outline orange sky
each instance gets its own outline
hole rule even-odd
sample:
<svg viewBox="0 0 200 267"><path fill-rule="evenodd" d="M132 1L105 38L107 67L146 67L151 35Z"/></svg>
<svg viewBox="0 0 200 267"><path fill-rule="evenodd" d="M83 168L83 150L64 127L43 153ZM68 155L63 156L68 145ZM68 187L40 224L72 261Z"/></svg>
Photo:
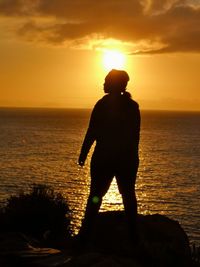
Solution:
<svg viewBox="0 0 200 267"><path fill-rule="evenodd" d="M200 1L168 0L157 1L149 0L134 1L122 0L115 1L103 0L96 2L89 0L51 0L25 1L15 0L10 1L0 0L0 106L6 106L75 107L84 108L92 107L103 94L102 84L107 71L103 65L103 55L107 49L118 49L126 55L126 62L123 68L129 73L130 79L128 89L143 109L200 110L200 95L199 91L200 79L199 71L200 67Z"/></svg>

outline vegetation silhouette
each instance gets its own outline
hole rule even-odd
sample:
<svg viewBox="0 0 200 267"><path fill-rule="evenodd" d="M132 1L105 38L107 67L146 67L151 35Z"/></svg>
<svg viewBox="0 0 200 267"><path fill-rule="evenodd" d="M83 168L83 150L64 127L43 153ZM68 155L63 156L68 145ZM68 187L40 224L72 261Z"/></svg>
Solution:
<svg viewBox="0 0 200 267"><path fill-rule="evenodd" d="M66 238L70 236L71 234L70 226L71 216L70 210L66 201L60 193L55 193L53 189L49 186L40 184L35 184L29 193L22 192L15 196L8 198L6 206L2 207L0 211L0 232L20 232L37 239L41 242L44 241L48 234L48 239L53 241L61 237Z"/></svg>
<svg viewBox="0 0 200 267"><path fill-rule="evenodd" d="M140 131L140 113L138 104L131 97L130 93L126 92L126 87L129 80L129 76L125 71L112 69L105 78L104 88L105 96L96 103L92 112L87 132L83 142L78 162L80 166L83 166L87 157L89 151L95 140L96 144L91 161L91 182L89 198L88 199L85 214L79 234L79 236L82 240L86 240L90 234L95 221L104 196L109 188L113 178L116 178L119 191L121 193L129 227L131 237L135 240L136 236L137 202L135 192L135 184L139 161L138 150Z"/></svg>

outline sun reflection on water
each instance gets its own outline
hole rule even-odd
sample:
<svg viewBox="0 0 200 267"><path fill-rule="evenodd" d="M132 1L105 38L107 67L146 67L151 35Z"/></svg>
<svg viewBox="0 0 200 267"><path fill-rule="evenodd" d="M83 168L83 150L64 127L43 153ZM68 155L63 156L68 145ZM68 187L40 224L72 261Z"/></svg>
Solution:
<svg viewBox="0 0 200 267"><path fill-rule="evenodd" d="M106 194L103 199L102 207L101 207L100 211L117 210L122 210L123 208L122 199L120 194L118 190L118 185L117 187L116 179L114 178L107 193Z"/></svg>

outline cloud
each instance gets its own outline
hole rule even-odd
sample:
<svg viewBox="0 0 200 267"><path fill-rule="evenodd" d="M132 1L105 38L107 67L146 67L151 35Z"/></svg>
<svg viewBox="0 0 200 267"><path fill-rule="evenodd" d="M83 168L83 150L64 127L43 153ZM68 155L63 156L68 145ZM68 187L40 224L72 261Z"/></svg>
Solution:
<svg viewBox="0 0 200 267"><path fill-rule="evenodd" d="M45 42L54 45L67 44L73 46L90 42L91 39L96 45L108 39L120 40L124 42L133 44L133 54L142 53L196 52L200 52L200 0L159 0L103 0L99 1L83 0L0 0L0 15L9 17L15 20L23 18L23 22L17 31L18 36L29 41Z"/></svg>

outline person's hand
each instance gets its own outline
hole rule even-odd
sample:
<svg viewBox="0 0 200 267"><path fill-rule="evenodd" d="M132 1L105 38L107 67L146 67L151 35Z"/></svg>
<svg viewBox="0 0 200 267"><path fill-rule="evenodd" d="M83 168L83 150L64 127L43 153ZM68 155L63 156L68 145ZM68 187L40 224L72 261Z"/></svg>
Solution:
<svg viewBox="0 0 200 267"><path fill-rule="evenodd" d="M79 159L78 162L79 166L82 166L80 167L84 166L84 161L83 161Z"/></svg>
<svg viewBox="0 0 200 267"><path fill-rule="evenodd" d="M85 158L81 155L80 154L78 161L79 166L82 166L80 167L84 166L85 160Z"/></svg>

